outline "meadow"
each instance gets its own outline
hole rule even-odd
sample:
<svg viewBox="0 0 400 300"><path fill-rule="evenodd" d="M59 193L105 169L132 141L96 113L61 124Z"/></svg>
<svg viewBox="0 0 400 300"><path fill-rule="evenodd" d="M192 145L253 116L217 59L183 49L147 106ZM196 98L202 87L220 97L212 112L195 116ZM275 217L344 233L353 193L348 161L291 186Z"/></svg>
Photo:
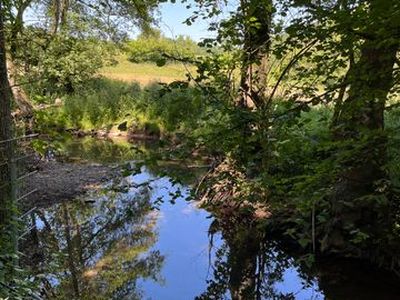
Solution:
<svg viewBox="0 0 400 300"><path fill-rule="evenodd" d="M121 54L116 59L116 64L111 66L107 66L100 69L99 74L107 78L131 83L132 82L137 82L144 86L156 82L169 83L180 80L185 80L188 72L194 74L195 70L193 66L185 65L182 63L169 63L161 67L158 66L154 63L134 63L129 61L126 55Z"/></svg>

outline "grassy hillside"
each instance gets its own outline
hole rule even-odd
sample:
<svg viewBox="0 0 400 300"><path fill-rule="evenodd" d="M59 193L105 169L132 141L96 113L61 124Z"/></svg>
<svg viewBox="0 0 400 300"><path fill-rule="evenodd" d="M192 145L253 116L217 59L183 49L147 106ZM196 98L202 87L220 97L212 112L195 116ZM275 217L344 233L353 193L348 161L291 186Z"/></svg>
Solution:
<svg viewBox="0 0 400 300"><path fill-rule="evenodd" d="M159 67L154 64L148 63L144 63L136 64L128 61L126 56L120 56L117 58L118 64L114 66L106 67L101 69L100 74L110 79L114 79L128 82L137 81L142 85L146 85L153 82L158 82L169 83L176 80L182 80L186 79L187 70L184 65L179 63L169 64L162 67ZM191 66L186 66L190 72L194 72L194 68Z"/></svg>

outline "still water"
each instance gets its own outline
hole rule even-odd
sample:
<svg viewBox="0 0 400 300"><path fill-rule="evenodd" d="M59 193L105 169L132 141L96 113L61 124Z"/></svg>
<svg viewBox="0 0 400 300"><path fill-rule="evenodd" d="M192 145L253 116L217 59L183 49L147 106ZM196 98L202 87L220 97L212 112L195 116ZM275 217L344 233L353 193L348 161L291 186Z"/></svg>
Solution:
<svg viewBox="0 0 400 300"><path fill-rule="evenodd" d="M368 266L357 266L349 262L327 262L305 272L304 267L288 254L278 248L274 242L263 242L263 247L257 247L257 254L248 247L246 238L225 240L223 235L218 232L211 238L208 232L213 220L205 210L197 208L195 203L186 200L190 187L190 175L186 185L176 184L171 177L153 167L143 166L140 172L106 184L98 191L79 197L72 201L41 207L31 214L27 226L33 223L37 226L21 244L21 251L25 254L23 262L32 275L36 274L42 277L42 285L48 299L143 299L164 300L209 299L233 299L239 290L251 287L254 294L243 299L400 299L400 283L391 277L381 276ZM94 163L111 163L134 162L138 148L130 145L88 139L63 141L57 149L64 157Z"/></svg>

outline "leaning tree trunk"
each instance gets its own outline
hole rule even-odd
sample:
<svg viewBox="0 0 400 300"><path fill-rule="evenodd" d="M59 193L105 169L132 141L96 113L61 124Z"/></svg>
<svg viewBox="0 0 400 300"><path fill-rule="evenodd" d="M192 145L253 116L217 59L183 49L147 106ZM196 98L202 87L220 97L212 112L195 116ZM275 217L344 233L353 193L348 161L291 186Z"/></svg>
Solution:
<svg viewBox="0 0 400 300"><path fill-rule="evenodd" d="M398 41L391 35L396 32L388 29L388 36L378 35L378 28L374 27L369 38L362 45L359 59L352 68L348 78L350 86L347 99L337 107L335 124L333 133L336 141L343 142L343 146L339 152L346 157L341 162L341 170L335 185L331 203L333 217L322 245L323 250L351 251L355 250L348 242L358 231L371 237L379 235L382 230L386 230L390 223L388 203L377 201L375 196L380 193L378 183L383 181L387 177L383 168L386 162L386 138L384 132L384 110L386 101L393 84L393 69L398 48ZM370 13L379 20L385 20L384 15L387 10L375 7L377 1L371 1L371 8ZM394 5L394 1L388 1L389 4Z"/></svg>
<svg viewBox="0 0 400 300"><path fill-rule="evenodd" d="M24 0L19 3L16 11L16 15L13 19L10 25L9 51L10 55L10 59L7 60L7 72L9 76L9 84L11 87L12 96L15 103L18 107L18 112L14 116L21 118L28 124L29 131L32 127L33 110L33 106L29 100L29 98L23 89L21 85L19 85L17 81L18 77L18 55L21 53L18 53L18 49L23 45L21 40L24 28L24 22L23 17L25 12L30 5L32 1L30 0Z"/></svg>

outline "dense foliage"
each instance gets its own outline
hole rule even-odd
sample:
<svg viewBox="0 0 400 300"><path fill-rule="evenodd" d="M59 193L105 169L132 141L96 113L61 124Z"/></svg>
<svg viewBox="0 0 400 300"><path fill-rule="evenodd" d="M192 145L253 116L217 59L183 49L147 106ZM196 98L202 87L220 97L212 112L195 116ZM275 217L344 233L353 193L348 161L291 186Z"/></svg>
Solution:
<svg viewBox="0 0 400 300"><path fill-rule="evenodd" d="M160 65L165 64L166 61L170 61L186 59L193 59L205 53L190 37L179 36L175 39L171 39L163 36L160 32L155 31L150 34L141 34L138 38L127 43L126 47L127 49L129 60L136 63L147 62L155 63Z"/></svg>
<svg viewBox="0 0 400 300"><path fill-rule="evenodd" d="M164 138L175 152L164 151L165 156L177 155L186 156L197 151L205 153L212 162L210 169L200 182L195 195L213 214L220 223L219 230L228 236L237 229L237 223L272 233L298 246L310 262L318 255L332 254L364 258L396 270L400 268L400 204L398 114L400 27L400 4L397 0L339 1L266 1L244 0L236 4L209 0L187 4L196 6L194 14L185 21L188 26L200 18L214 20L209 29L215 33L213 38L205 39L199 44L208 49L207 54L189 38L182 37L172 40L150 30L151 13L156 1L134 1L134 6L118 1L110 5L125 17L136 17L145 33L125 45L131 62L154 62L160 66L171 60L190 61L198 71L188 75L188 82L177 81L167 84L155 84L143 87L136 83L129 84L96 77L96 73L109 59L116 42L123 41L119 25L108 26L98 18L93 7L86 8L86 22L76 15L83 8L78 2L69 9L69 18L65 19L61 10L50 22L21 30L15 14L19 7L8 9L10 50L13 60L25 70L17 76L34 82L26 89L35 103L52 103L57 96L61 99L62 106L35 112L37 130L59 129L110 130L116 125ZM256 217L260 210L268 217ZM11 38L18 37L26 47ZM51 8L41 3L49 13Z"/></svg>
<svg viewBox="0 0 400 300"><path fill-rule="evenodd" d="M59 35L47 42L45 52L41 47L37 47L39 42L45 43L45 41L38 38L27 44L27 53L29 53L29 60L25 61L24 67L29 71L25 73L24 80L32 83L27 88L31 96L32 100L40 102L48 102L61 95L82 89L84 84L91 79L98 70L105 65L112 63L111 55L116 51L114 46L105 42L99 42L93 38L80 39L65 35Z"/></svg>
<svg viewBox="0 0 400 300"><path fill-rule="evenodd" d="M216 39L206 39L203 44L225 50L223 58L218 52L199 63L197 83L210 99L210 104L223 109L227 122L217 129L225 138L213 143L212 134L197 142L205 142L203 146L216 149L222 164L215 168L202 188L202 194L218 215L219 207L232 200L244 206L244 212L254 206L245 203L264 203L272 213L273 227L291 239L295 239L303 249L317 253L338 253L370 259L393 266L394 256L398 267L398 208L397 166L395 161L393 132L385 121L385 107L392 102L397 102L398 76L399 25L400 7L396 1L379 2L333 1L317 5L309 1L280 1L275 4L271 1L242 1L226 18L209 28L217 33ZM204 16L212 17L221 13L220 7L213 1L204 1L189 22Z"/></svg>

